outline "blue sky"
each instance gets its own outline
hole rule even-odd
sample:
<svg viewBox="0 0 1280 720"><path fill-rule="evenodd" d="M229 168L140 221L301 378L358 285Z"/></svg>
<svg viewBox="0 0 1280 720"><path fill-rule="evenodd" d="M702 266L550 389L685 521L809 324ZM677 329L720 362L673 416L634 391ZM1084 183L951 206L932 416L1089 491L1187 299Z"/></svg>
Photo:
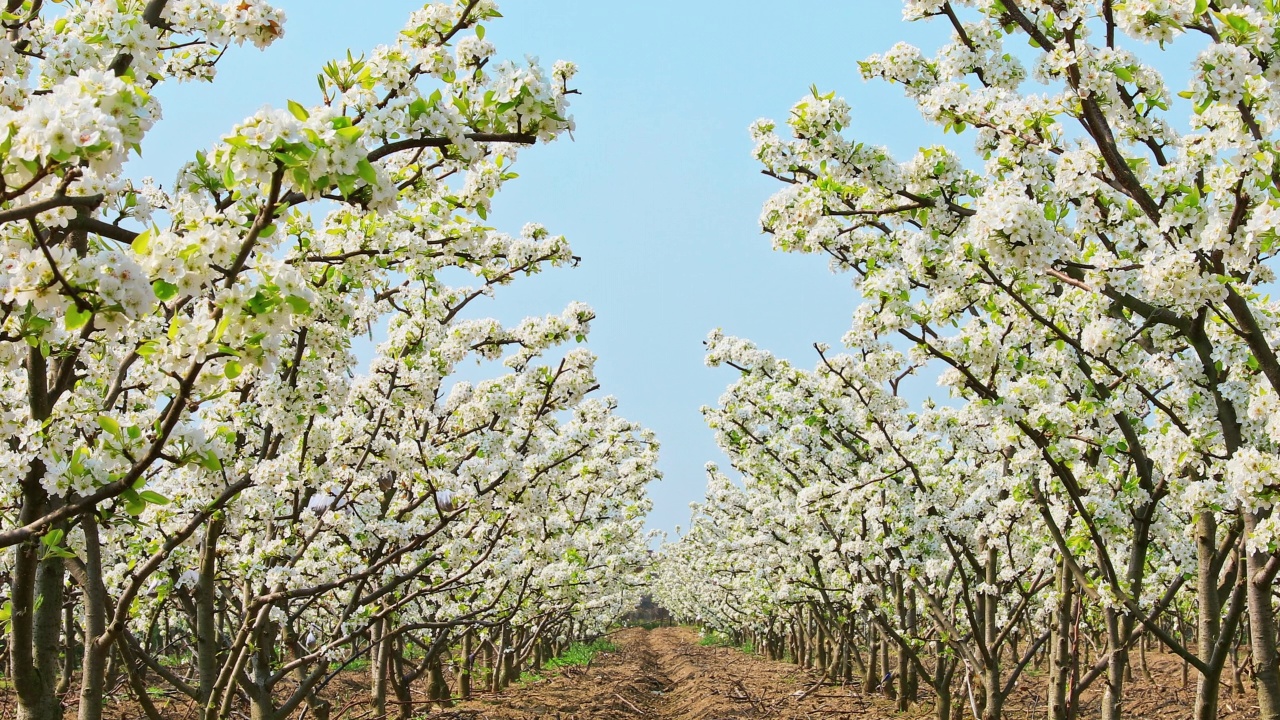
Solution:
<svg viewBox="0 0 1280 720"><path fill-rule="evenodd" d="M699 413L700 405L714 404L733 374L704 367L702 341L712 328L748 338L807 367L814 364L814 341L838 344L858 299L847 278L829 274L824 259L775 253L756 223L763 202L777 187L751 159L747 125L760 116L782 120L812 84L847 97L854 107L853 135L906 156L919 146L944 141L937 130L924 124L897 87L861 81L855 62L902 39L930 49L945 40L946 28L937 23L904 25L897 0L653 0L641 3L579 0L507 0L500 5L506 17L488 25L489 35L503 57L537 56L546 64L564 58L578 63L575 137L524 152L517 167L522 176L495 198L493 224L512 233L531 220L567 236L582 259L580 267L549 272L505 287L481 311L508 322L560 310L570 300L587 301L599 314L590 338L604 392L617 396L622 414L657 431L665 480L652 488L651 526L668 532L688 519L688 503L703 496L705 462L724 461ZM330 58L391 41L417 3L405 0L275 0L288 14L285 38L264 52L236 47L223 59L215 85L170 86L159 92L166 118L149 135L144 157L129 172L169 183L178 167L240 120L265 105L318 101L315 73Z"/></svg>

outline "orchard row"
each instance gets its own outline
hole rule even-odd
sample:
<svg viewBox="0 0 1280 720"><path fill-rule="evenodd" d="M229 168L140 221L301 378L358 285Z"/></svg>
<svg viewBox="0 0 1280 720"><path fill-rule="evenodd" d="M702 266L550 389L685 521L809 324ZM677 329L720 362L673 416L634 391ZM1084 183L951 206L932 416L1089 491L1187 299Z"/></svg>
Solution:
<svg viewBox="0 0 1280 720"><path fill-rule="evenodd" d="M413 13L394 43L328 63L317 77L323 102L310 107L286 98L244 121L187 164L173 185L131 182L121 170L162 112L153 91L165 81L213 81L217 60L235 44L267 45L283 34L284 13L260 0L124 0L117 2L10 0L0 6L0 239L4 252L0 278L0 536L6 682L23 720L60 719L71 704L81 720L101 718L108 701L155 720L192 709L201 718L341 717L354 711L336 678L367 672L369 694L354 701L360 712L411 717L428 700L504 685L577 639L598 632L633 605L647 552L645 483L657 477L653 435L616 415L613 400L598 395L592 355L580 347L594 314L583 304L511 327L471 317L471 304L521 277L576 262L565 240L534 224L514 238L483 224L520 148L552 141L573 127L566 107L574 65L499 62L484 25L500 15L491 0L430 4ZM447 284L465 272L469 288Z"/></svg>
<svg viewBox="0 0 1280 720"><path fill-rule="evenodd" d="M1121 718L1137 649L1158 646L1180 657L1198 678L1193 713L1200 720L1218 717L1230 658L1246 668L1262 719L1280 718L1275 579L1280 567L1280 457L1280 309L1272 299L1280 200L1277 71L1280 11L1272 0L1120 2L1108 0L908 0L905 15L950 25L952 39L931 56L903 43L860 64L863 76L900 84L928 121L968 143L923 148L905 161L847 136L858 115L833 94L815 92L794 107L785 127L763 120L754 125L757 160L783 186L765 207L761 222L780 250L828 255L835 270L850 273L861 296L842 352L818 345L815 367L799 367L744 340L712 334L706 359L739 373L716 407L703 411L742 482L711 468L710 489L683 538L662 550L657 598L677 615L844 678L860 672L907 707L929 694L940 720L959 715L995 720L1034 667L1045 715L1054 720L1099 712L1106 720ZM1161 73L1178 70L1193 56L1189 85L1170 89Z"/></svg>

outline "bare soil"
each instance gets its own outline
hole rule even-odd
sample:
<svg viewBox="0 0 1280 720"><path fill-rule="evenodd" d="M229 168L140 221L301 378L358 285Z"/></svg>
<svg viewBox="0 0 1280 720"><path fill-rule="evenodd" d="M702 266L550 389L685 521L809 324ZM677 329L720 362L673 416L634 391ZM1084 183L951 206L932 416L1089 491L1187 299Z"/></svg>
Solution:
<svg viewBox="0 0 1280 720"><path fill-rule="evenodd" d="M661 628L650 631L636 628L621 631L612 637L619 652L598 654L589 668L567 668L556 677L511 688L502 693L480 695L451 709L430 714L433 720L681 720L734 720L741 719L804 720L845 717L872 720L933 718L932 698L922 694L921 702L903 714L898 712L893 701L878 693L864 695L857 685L822 683L819 675L787 663L771 661L730 648L699 646L697 634L688 628ZM1137 720L1190 718L1194 699L1194 671L1184 688L1180 660L1166 655L1150 655L1147 663L1153 678L1148 682L1136 668L1134 681L1126 691L1126 716ZM1005 716L1011 720L1040 719L1045 716L1043 679L1033 673L1026 676L1007 703ZM1250 720L1258 716L1251 691L1241 697L1224 686L1219 717L1223 720ZM1080 717L1097 717L1097 698L1086 694ZM971 717L966 707L963 717Z"/></svg>
<svg viewBox="0 0 1280 720"><path fill-rule="evenodd" d="M893 701L879 693L863 694L858 684L824 683L818 674L789 663L771 661L732 648L699 646L697 633L689 628L669 627L647 631L639 628L625 629L611 636L619 651L598 654L588 667L565 667L544 680L516 685L501 693L477 694L451 708L425 712L425 704L415 717L427 720L805 720L852 718L860 720L921 720L933 718L933 699L923 687L919 704L900 714ZM1181 660L1168 654L1149 653L1147 665L1152 677L1146 680L1134 653L1134 681L1126 686L1125 717L1134 720L1185 720L1191 717L1195 693L1195 674L1192 670L1185 685ZM334 703L333 720L377 720L369 710L367 673L346 672L327 688L325 695ZM1043 676L1030 668L1007 702L1005 716L1009 720L1041 720L1045 717ZM1219 720L1255 720L1257 713L1253 692L1235 693L1224 683ZM196 713L190 701L162 697L155 700L166 720L194 720ZM132 702L119 699L108 704L105 716L111 720L133 720L144 716ZM15 710L10 688L0 682L0 720L11 720ZM1097 689L1083 697L1080 718L1098 717ZM66 697L67 717L75 717L75 690ZM967 703L967 696L957 695L955 703ZM958 718L972 717L966 706ZM248 717L236 712L232 718Z"/></svg>

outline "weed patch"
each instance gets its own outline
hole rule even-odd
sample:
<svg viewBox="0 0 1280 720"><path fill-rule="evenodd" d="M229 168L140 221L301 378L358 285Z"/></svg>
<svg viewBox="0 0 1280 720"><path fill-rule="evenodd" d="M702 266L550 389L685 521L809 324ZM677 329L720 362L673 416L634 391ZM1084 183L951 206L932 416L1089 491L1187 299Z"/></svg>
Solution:
<svg viewBox="0 0 1280 720"><path fill-rule="evenodd" d="M605 638L600 638L590 643L574 643L561 655L548 661L544 666L548 669L576 666L585 666L593 659L596 654L603 652L613 652L617 650L617 646Z"/></svg>
<svg viewBox="0 0 1280 720"><path fill-rule="evenodd" d="M703 632L698 645L705 647L723 647L736 649L747 654L755 654L755 649L753 643L749 640L741 644L734 641L731 637L715 631Z"/></svg>

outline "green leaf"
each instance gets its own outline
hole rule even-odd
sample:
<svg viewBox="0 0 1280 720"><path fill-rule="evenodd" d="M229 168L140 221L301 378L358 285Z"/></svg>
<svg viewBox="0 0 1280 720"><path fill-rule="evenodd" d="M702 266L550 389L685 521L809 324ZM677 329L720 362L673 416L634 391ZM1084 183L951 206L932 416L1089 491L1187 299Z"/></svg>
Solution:
<svg viewBox="0 0 1280 720"><path fill-rule="evenodd" d="M354 176L339 175L336 179L336 183L340 191L344 198L351 198L356 188Z"/></svg>
<svg viewBox="0 0 1280 720"><path fill-rule="evenodd" d="M358 161L357 170L358 176L371 186L376 184L377 179L376 170L367 158L362 158Z"/></svg>
<svg viewBox="0 0 1280 720"><path fill-rule="evenodd" d="M117 420L111 417L104 415L99 415L96 419L98 425L105 431L118 438L121 436L121 427Z"/></svg>
<svg viewBox="0 0 1280 720"><path fill-rule="evenodd" d="M211 451L208 451L202 458L199 464L206 469L213 471L219 471L222 469L222 465L218 457Z"/></svg>
<svg viewBox="0 0 1280 720"><path fill-rule="evenodd" d="M149 248L150 239L152 234L150 229L147 229L137 235L131 243L131 247L134 252L138 254L146 254Z"/></svg>
<svg viewBox="0 0 1280 720"><path fill-rule="evenodd" d="M295 314L310 314L311 310L310 304L305 298L295 295L290 295L286 297L286 301Z"/></svg>
<svg viewBox="0 0 1280 720"><path fill-rule="evenodd" d="M231 317L224 315L215 328L215 331L213 339L214 342L219 342L229 327Z"/></svg>
<svg viewBox="0 0 1280 720"><path fill-rule="evenodd" d="M139 493L139 498L149 504L162 505L167 505L170 501L167 497L153 491L145 490Z"/></svg>
<svg viewBox="0 0 1280 720"><path fill-rule="evenodd" d="M84 468L83 461L89 455L87 448L79 447L71 454L69 465L70 472L73 474L79 474L83 472Z"/></svg>
<svg viewBox="0 0 1280 720"><path fill-rule="evenodd" d="M288 102L288 109L299 121L306 121L309 117L309 112L299 103L290 99Z"/></svg>
<svg viewBox="0 0 1280 720"><path fill-rule="evenodd" d="M349 143L353 143L359 139L363 134L363 129L358 127L344 127L336 130L337 135Z"/></svg>
<svg viewBox="0 0 1280 720"><path fill-rule="evenodd" d="M224 375L229 379L234 379L240 376L243 370L242 364L236 360L229 360L224 367Z"/></svg>
<svg viewBox="0 0 1280 720"><path fill-rule="evenodd" d="M304 190L311 188L312 184L307 170L303 167L296 167L291 169L291 174L295 185Z"/></svg>
<svg viewBox="0 0 1280 720"><path fill-rule="evenodd" d="M1224 23L1236 31L1243 34L1255 31L1256 29L1247 19L1239 15L1223 13L1213 13L1218 20Z"/></svg>
<svg viewBox="0 0 1280 720"><path fill-rule="evenodd" d="M93 315L93 310L88 310L82 311L73 305L68 308L64 317L64 324L67 331L75 331L87 325Z"/></svg>
<svg viewBox="0 0 1280 720"><path fill-rule="evenodd" d="M163 280L155 280L152 284L154 294L161 301L167 301L177 296L179 288L175 285Z"/></svg>

